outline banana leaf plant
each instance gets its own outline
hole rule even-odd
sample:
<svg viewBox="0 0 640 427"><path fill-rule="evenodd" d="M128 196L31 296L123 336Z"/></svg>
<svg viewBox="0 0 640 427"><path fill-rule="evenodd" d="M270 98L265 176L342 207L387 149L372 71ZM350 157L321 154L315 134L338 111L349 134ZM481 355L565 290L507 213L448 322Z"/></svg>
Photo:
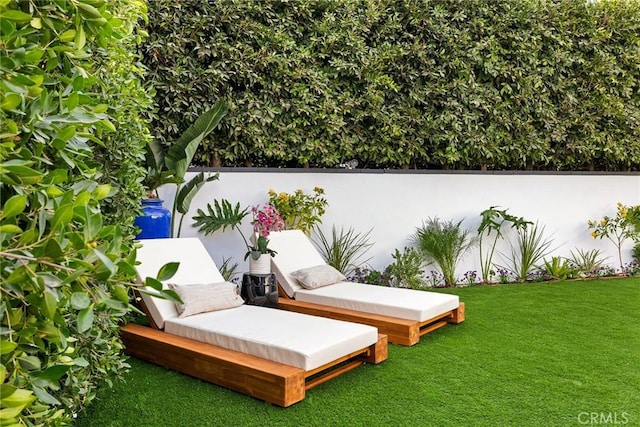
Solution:
<svg viewBox="0 0 640 427"><path fill-rule="evenodd" d="M174 237L174 225L176 212L181 214L176 237L180 237L180 233L184 216L188 211L192 200L205 183L219 179L219 173L205 176L204 172L200 172L189 181L185 183L186 172L201 142L220 122L227 112L227 108L223 100L219 100L196 120L165 153L163 147L155 140L147 145L146 160L148 172L143 183L147 190L147 197L152 198L158 198L157 188L166 184L175 184L177 188L172 208L171 229L171 236Z"/></svg>

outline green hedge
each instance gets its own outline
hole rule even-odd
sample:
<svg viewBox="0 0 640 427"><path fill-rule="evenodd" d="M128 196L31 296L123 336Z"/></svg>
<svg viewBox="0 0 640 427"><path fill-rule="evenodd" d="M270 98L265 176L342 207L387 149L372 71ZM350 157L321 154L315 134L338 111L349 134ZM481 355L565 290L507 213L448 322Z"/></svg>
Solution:
<svg viewBox="0 0 640 427"><path fill-rule="evenodd" d="M0 1L0 234L0 425L67 425L95 397L96 389L117 379L128 368L119 337L119 323L129 312L129 289L135 281L132 219L138 208L145 169L139 166L149 134L145 117L152 101L140 83L141 68L135 66L137 58L135 47L141 35L133 31L138 19L146 15L145 3L124 0L44 1Z"/></svg>
<svg viewBox="0 0 640 427"><path fill-rule="evenodd" d="M629 170L640 166L640 2L636 0L586 2L582 0L551 1L523 0L504 2L469 1L313 0L251 2L240 0L218 2L156 0L150 5L149 38L142 51L150 72L148 76L157 93L153 134L162 142L171 141L215 99L226 97L230 110L221 128L212 135L196 159L201 165L331 166L356 157L364 167L466 168L572 170Z"/></svg>

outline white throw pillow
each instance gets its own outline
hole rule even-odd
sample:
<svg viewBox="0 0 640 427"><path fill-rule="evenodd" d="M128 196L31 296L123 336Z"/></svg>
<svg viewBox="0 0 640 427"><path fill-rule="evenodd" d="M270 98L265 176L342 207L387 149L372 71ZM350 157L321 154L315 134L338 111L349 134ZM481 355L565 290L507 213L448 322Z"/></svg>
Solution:
<svg viewBox="0 0 640 427"><path fill-rule="evenodd" d="M291 274L300 284L302 286L307 289L313 289L341 282L346 280L346 277L331 265L325 264L315 266L302 269L292 272Z"/></svg>
<svg viewBox="0 0 640 427"><path fill-rule="evenodd" d="M180 318L186 317L200 313L214 311L236 307L241 305L245 302L237 292L237 288L235 284L228 282L206 284L186 285L168 284L169 288L173 290L179 295L183 302L182 304L176 303L176 308Z"/></svg>

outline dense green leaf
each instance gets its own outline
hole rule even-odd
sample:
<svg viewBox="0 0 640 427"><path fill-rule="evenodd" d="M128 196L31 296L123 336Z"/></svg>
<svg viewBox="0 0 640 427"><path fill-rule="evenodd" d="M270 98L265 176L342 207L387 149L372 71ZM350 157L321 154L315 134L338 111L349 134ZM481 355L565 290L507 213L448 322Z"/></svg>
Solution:
<svg viewBox="0 0 640 427"><path fill-rule="evenodd" d="M144 47L144 61L150 71L148 81L154 84L159 112L153 126L157 142L167 148L213 99L226 98L230 110L223 123L204 140L192 163L204 166L302 166L335 167L355 158L365 168L532 169L557 170L637 170L640 165L640 144L638 136L640 61L638 26L640 12L637 1L586 1L445 2L439 1L325 2L298 0L295 7L279 7L277 2L209 2L190 0L179 2L153 2L150 7L149 40Z"/></svg>
<svg viewBox="0 0 640 427"><path fill-rule="evenodd" d="M63 375L67 373L70 367L66 365L54 365L49 367L40 373L36 376L40 379L44 379L53 382L58 381Z"/></svg>
<svg viewBox="0 0 640 427"><path fill-rule="evenodd" d="M16 195L9 198L4 204L2 212L0 218L5 219L14 217L18 215L24 211L26 207L26 195Z"/></svg>
<svg viewBox="0 0 640 427"><path fill-rule="evenodd" d="M2 13L2 18L7 20L16 21L30 21L32 18L32 16L19 10L10 9L8 10L4 10Z"/></svg>
<svg viewBox="0 0 640 427"><path fill-rule="evenodd" d="M22 368L29 371L40 370L41 366L41 361L38 357L34 356L25 355L18 358L18 362Z"/></svg>
<svg viewBox="0 0 640 427"><path fill-rule="evenodd" d="M82 411L94 398L96 387L114 382L128 368L118 337L118 324L128 318L127 289L136 280L131 258L135 230L131 224L139 209L139 200L144 191L141 182L145 173L139 162L149 137L148 123L153 94L141 83L143 72L136 46L144 35L136 30L137 21L146 17L146 4L140 2L92 0L79 2L0 2L0 31L2 38L0 97L2 115L0 137L0 182L2 186L2 280L3 296L0 320L2 362L0 376L3 380L0 416L3 425L73 425L73 415ZM16 408L6 408L5 399L13 384L21 384L32 397Z"/></svg>
<svg viewBox="0 0 640 427"><path fill-rule="evenodd" d="M41 309L47 319L53 319L55 315L57 308L57 300L55 296L52 292L44 292L42 301L41 305Z"/></svg>
<svg viewBox="0 0 640 427"><path fill-rule="evenodd" d="M51 239L47 241L44 252L45 256L57 261L65 255L63 250L58 241L54 239Z"/></svg>
<svg viewBox="0 0 640 427"><path fill-rule="evenodd" d="M33 387L33 391L36 396L37 396L38 400L44 403L54 405L60 405L61 402L52 395L43 389L34 385Z"/></svg>
<svg viewBox="0 0 640 427"><path fill-rule="evenodd" d="M77 319L77 325L79 333L83 333L89 330L92 326L94 319L93 305L79 311Z"/></svg>
<svg viewBox="0 0 640 427"><path fill-rule="evenodd" d="M15 408L16 407L22 407L34 400L33 392L29 390L21 389L13 387L9 385L3 385L2 389L4 389L6 386L9 392L6 396L4 395L6 391L3 390L2 403L3 406Z"/></svg>
<svg viewBox="0 0 640 427"><path fill-rule="evenodd" d="M81 310L86 308L90 306L91 300L88 294L84 292L74 292L71 296L70 302L72 307L77 310Z"/></svg>
<svg viewBox="0 0 640 427"><path fill-rule="evenodd" d="M156 279L160 281L164 281L168 280L173 277L176 273L179 267L179 262L169 262L161 267L157 274Z"/></svg>
<svg viewBox="0 0 640 427"><path fill-rule="evenodd" d="M170 170L173 170L178 177L184 177L189 166L201 141L218 125L227 112L226 106L224 100L218 100L210 109L198 117L195 123L188 128L180 137L176 143L172 145L165 157L165 163Z"/></svg>
<svg viewBox="0 0 640 427"><path fill-rule="evenodd" d="M93 252L100 260L102 264L111 274L115 273L117 268L116 266L111 259L99 250L94 248Z"/></svg>
<svg viewBox="0 0 640 427"><path fill-rule="evenodd" d="M14 224L2 224L4 225L0 225L0 233L13 234L17 234L22 232L23 230L18 226Z"/></svg>
<svg viewBox="0 0 640 427"><path fill-rule="evenodd" d="M163 287L163 283L158 280L154 278L148 277L144 280L145 287L146 286L150 287L153 289L157 291L161 291Z"/></svg>
<svg viewBox="0 0 640 427"><path fill-rule="evenodd" d="M2 339L1 341L0 339L0 354L6 354L10 353L17 347L17 343L16 343L12 341L7 341L6 339Z"/></svg>
<svg viewBox="0 0 640 427"><path fill-rule="evenodd" d="M56 230L56 231L65 226L70 222L73 217L73 206L67 204L63 204L57 208L54 214L53 218L51 222L51 226L52 230Z"/></svg>

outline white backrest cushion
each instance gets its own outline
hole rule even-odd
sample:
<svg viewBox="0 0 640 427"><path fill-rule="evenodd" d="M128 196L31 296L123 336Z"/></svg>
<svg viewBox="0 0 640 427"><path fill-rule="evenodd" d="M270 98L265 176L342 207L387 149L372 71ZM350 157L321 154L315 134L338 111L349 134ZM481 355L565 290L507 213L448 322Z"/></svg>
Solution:
<svg viewBox="0 0 640 427"><path fill-rule="evenodd" d="M145 239L138 242L143 246L137 249L137 261L141 263L136 266L139 282L143 283L146 277L155 277L162 266L169 262L180 262L179 267L175 275L163 284L168 289L167 282L178 284L200 284L220 282L225 281L205 247L199 239L195 237L189 238ZM175 304L171 301L152 297L144 293L140 294L154 322L159 328L163 330L165 320L178 317L178 313Z"/></svg>
<svg viewBox="0 0 640 427"><path fill-rule="evenodd" d="M274 272L279 283L290 298L294 298L295 292L302 288L297 281L291 274L294 271L327 263L307 235L300 230L285 230L270 233L269 238L269 248L278 252L271 260L272 272Z"/></svg>

